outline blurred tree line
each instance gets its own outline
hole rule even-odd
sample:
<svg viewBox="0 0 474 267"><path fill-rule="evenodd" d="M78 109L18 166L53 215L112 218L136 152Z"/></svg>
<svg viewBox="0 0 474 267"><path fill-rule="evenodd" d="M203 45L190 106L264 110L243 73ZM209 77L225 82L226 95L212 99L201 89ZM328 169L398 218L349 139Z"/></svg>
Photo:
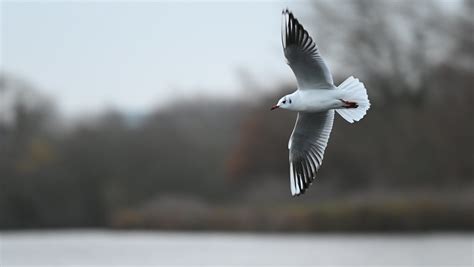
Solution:
<svg viewBox="0 0 474 267"><path fill-rule="evenodd" d="M196 194L211 198L224 197L225 180L220 179L224 172L222 161L231 145L229 141L236 135L241 113L232 111L239 106L235 103L213 104L211 100L202 99L194 103L188 103L183 107L175 106L163 111L157 111L142 117L128 116L117 111L109 111L95 118L91 118L68 125L58 123L56 112L49 100L38 94L29 86L11 77L1 76L0 81L3 103L0 133L1 138L0 171L2 190L0 197L0 226L7 227L75 226L92 226L105 225L109 214L117 209L140 204L162 193L177 194Z"/></svg>
<svg viewBox="0 0 474 267"><path fill-rule="evenodd" d="M267 109L283 94L295 90L293 83L284 84L252 103L239 100L217 101L210 99L195 99L183 105L171 105L142 116L132 116L113 109L96 117L73 122L65 121L48 98L23 81L3 73L0 79L0 229L55 227L81 227L96 226L208 229L283 230L420 229L474 229L474 182L474 127L472 121L474 97L474 1L465 1L457 11L447 11L436 1L360 1L321 1L314 5L314 28L321 32L314 36L324 53L340 65L334 79L340 83L350 73L364 81L373 104L365 119L353 126L337 118L318 180L303 198L292 199L289 194L287 143L296 114L283 111L271 112ZM248 87L249 91L269 91Z"/></svg>

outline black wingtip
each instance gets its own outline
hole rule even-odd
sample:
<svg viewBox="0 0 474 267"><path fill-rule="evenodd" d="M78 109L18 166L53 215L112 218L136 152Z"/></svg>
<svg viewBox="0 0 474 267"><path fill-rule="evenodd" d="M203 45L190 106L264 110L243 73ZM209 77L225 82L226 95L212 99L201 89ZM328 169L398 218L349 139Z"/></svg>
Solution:
<svg viewBox="0 0 474 267"><path fill-rule="evenodd" d="M293 195L292 196L293 198L297 198L300 197L305 194L306 190L307 189L302 189L300 192Z"/></svg>
<svg viewBox="0 0 474 267"><path fill-rule="evenodd" d="M293 16L292 12L288 7L282 10L282 14L287 14Z"/></svg>

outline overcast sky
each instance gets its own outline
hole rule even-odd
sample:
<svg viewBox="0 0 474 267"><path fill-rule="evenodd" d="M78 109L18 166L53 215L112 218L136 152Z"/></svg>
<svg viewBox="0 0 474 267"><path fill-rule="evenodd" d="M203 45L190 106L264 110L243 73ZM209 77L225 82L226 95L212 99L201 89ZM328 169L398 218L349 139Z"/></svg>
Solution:
<svg viewBox="0 0 474 267"><path fill-rule="evenodd" d="M284 1L219 3L215 2L167 2L67 1L42 1L32 2L2 1L1 69L8 73L26 80L56 100L62 110L71 114L100 110L104 108L114 107L136 112L145 111L180 97L190 97L211 95L221 97L234 97L243 89L237 71L243 69L261 83L273 85L282 81L283 77L294 79L283 58L280 35L280 20L281 10L288 6L303 18L310 6L301 1L291 5Z"/></svg>
<svg viewBox="0 0 474 267"><path fill-rule="evenodd" d="M259 83L271 87L283 81L294 81L294 77L284 60L280 39L281 9L289 7L313 36L326 56L324 48L329 46L310 22L312 5L305 1L216 2L134 1L5 1L0 0L0 34L0 68L7 73L25 80L52 98L66 114L79 114L114 107L130 112L143 112L181 98L193 98L197 96L234 97L247 90L239 77L239 73L247 73ZM333 71L337 67L334 59L327 57L327 62ZM447 8L459 0L440 0Z"/></svg>

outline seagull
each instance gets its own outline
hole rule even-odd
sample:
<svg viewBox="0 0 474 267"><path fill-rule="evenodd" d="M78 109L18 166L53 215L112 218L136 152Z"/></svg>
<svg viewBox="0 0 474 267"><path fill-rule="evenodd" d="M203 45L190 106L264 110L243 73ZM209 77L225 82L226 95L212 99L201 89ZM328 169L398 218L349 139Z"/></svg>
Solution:
<svg viewBox="0 0 474 267"><path fill-rule="evenodd" d="M279 108L298 112L296 122L288 143L290 172L290 187L292 196L298 196L304 193L314 180L317 172L322 164L324 153L332 130L335 111L349 123L361 120L365 115L370 106L366 89L360 81L352 76L348 78L338 86L334 85L332 75L321 54L316 44L308 33L289 10L285 9L282 13L282 30L281 34L284 53L288 64L296 77L297 83L296 92L283 96L270 110Z"/></svg>

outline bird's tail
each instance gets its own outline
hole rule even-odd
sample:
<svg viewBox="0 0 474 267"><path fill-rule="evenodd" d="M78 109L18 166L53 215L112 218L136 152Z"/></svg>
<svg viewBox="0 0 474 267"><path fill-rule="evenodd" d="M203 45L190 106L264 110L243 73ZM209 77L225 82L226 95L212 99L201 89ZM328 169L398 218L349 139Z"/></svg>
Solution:
<svg viewBox="0 0 474 267"><path fill-rule="evenodd" d="M338 86L338 89L344 91L342 95L342 100L347 104L346 107L340 108L335 111L350 123L361 120L365 115L367 111L370 107L370 103L368 98L367 91L363 83L362 83L357 79L351 76Z"/></svg>

